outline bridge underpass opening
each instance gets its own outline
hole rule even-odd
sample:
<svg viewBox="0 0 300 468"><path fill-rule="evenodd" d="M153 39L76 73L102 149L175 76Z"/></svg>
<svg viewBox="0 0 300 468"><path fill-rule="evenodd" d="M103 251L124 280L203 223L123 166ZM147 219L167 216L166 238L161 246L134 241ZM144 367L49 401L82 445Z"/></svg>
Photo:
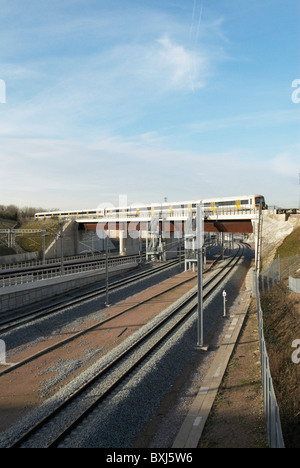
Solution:
<svg viewBox="0 0 300 468"><path fill-rule="evenodd" d="M214 233L222 232L227 233L238 233L253 234L253 225L251 220L220 220L216 221L210 220L204 220L204 231ZM84 223L85 230L100 231L125 231L132 232L137 231L146 232L150 232L150 222L138 222L129 220L126 222L118 222L114 223L106 222L98 222ZM164 221L166 222L159 221L159 227L160 231L165 233L184 232L185 225L184 221Z"/></svg>
<svg viewBox="0 0 300 468"><path fill-rule="evenodd" d="M174 241L177 246L180 239L184 240L185 236L186 222L182 220L171 220L157 221L156 228L151 227L151 220L143 220L139 221L132 219L127 219L120 221L108 221L108 220L96 222L94 221L81 223L87 231L97 231L97 235L104 240L107 234L112 239L116 239L119 244L119 251L120 255L134 255L140 253L142 248L141 242L146 242L146 251L149 252L155 251L159 252L158 258L170 259L177 255ZM249 234L253 233L253 226L251 220L226 220L204 220L204 232L213 234L222 233L222 239L220 241L223 247L225 242L224 234ZM196 233L195 224L192 231Z"/></svg>

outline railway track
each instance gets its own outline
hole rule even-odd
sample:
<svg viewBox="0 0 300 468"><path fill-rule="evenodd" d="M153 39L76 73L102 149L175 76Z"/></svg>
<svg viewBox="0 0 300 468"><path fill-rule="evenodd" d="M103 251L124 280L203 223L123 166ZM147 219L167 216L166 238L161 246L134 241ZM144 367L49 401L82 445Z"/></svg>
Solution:
<svg viewBox="0 0 300 468"><path fill-rule="evenodd" d="M104 286L84 294L80 293L80 295L70 300L61 300L54 305L36 308L33 310L29 310L26 312L14 312L5 317L2 315L0 322L0 333L4 333L23 324L28 324L30 321L39 319L63 310L65 308L77 305L94 298L106 294L106 287ZM140 272L110 283L109 288L110 293L122 287L127 286L136 281L147 278L155 274L163 272L179 263L179 259L170 261L166 264Z"/></svg>
<svg viewBox="0 0 300 468"><path fill-rule="evenodd" d="M161 292L152 296L147 299L120 312L106 319L80 331L65 339L43 349L38 352L23 359L14 364L4 370L0 371L0 377L13 371L55 350L68 344L84 335L89 333L127 313L138 307L159 297L181 286L194 280L194 278L192 277ZM25 323L26 325L31 321L52 313L58 312L71 305L76 305L86 300L94 297L95 290L92 295L90 294L80 297L79 300L70 301L66 304L57 306L49 311L47 308L41 313L36 316L32 320L31 316L28 318L22 316L21 320L16 322L11 323L9 322L3 326L3 330L8 331L13 328ZM147 278L149 273L155 274L177 265L179 260L174 260L165 265L161 265L148 272L143 272L115 282L115 289L130 284L138 279ZM105 287L99 290L104 294L105 292ZM218 262L217 258L211 267Z"/></svg>
<svg viewBox="0 0 300 468"><path fill-rule="evenodd" d="M49 270L60 270L61 266L61 261L56 259L52 260L46 260L46 263L44 265L41 261L37 261L35 265L33 261L29 261L27 265L25 261L23 264L0 265L0 279L14 275L19 276L23 274L30 273L38 273L42 271ZM77 266L96 263L101 261L105 261L105 254L101 254L93 257L69 258L71 257L64 258L63 262L65 266ZM123 258L116 254L111 254L109 258L114 259ZM137 255L132 255L128 257L137 257ZM142 255L145 257L145 254Z"/></svg>
<svg viewBox="0 0 300 468"><path fill-rule="evenodd" d="M24 428L21 434L7 445L12 448L31 447L56 448L96 407L105 401L120 384L139 366L146 362L148 357L197 310L197 292L195 288L173 308L160 315L158 320L146 327L143 334L130 341L130 345L121 353L117 353L109 362L99 361L99 368L97 372L80 386L70 395L53 408L36 423L29 428ZM214 274L204 282L204 299L210 295L233 269L242 257L244 252L244 246L240 245L237 253L224 264L222 270Z"/></svg>
<svg viewBox="0 0 300 468"><path fill-rule="evenodd" d="M60 262L52 264L27 267L13 270L0 270L0 288L6 289L12 286L16 286L30 283L39 282L44 280L58 278L62 276L62 270L63 272L63 276L66 276L82 272L94 272L98 270L103 270L105 267L105 256L102 256L97 259L88 259L79 262L74 260L70 261L64 261L62 265ZM141 255L130 255L126 257L120 256L110 256L108 262L109 266L112 266L126 263L131 261L139 263L141 260ZM142 258L145 258L145 254L143 254Z"/></svg>

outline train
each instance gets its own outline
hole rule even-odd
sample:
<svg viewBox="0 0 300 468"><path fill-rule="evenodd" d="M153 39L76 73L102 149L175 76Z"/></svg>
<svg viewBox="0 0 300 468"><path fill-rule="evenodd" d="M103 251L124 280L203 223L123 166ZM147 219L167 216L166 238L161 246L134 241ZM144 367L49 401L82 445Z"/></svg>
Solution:
<svg viewBox="0 0 300 468"><path fill-rule="evenodd" d="M204 212L234 211L253 211L258 210L261 204L264 210L268 208L263 195L249 195L247 196L242 196L196 200L170 203L166 202L161 203L141 204L133 204L129 206L119 207L110 207L82 210L56 211L36 213L34 217L38 220L58 218L59 219L76 219L81 218L90 219L109 217L113 218L142 217L150 217L157 212L171 217L182 216L186 216L188 212L196 210L197 205L202 204Z"/></svg>

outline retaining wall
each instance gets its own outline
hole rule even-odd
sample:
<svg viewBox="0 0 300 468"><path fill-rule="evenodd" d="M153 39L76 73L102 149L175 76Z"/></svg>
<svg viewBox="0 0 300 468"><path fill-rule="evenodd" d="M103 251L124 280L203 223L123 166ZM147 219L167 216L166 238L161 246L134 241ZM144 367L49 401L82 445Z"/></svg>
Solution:
<svg viewBox="0 0 300 468"><path fill-rule="evenodd" d="M17 309L42 302L64 294L101 281L101 280L105 279L105 271L98 272L100 273L90 272L64 277L55 278L48 280L33 283L14 286L10 288L0 292L0 313ZM138 267L138 263L133 263L129 265L120 265L109 268L109 274L110 278L124 272L134 269Z"/></svg>

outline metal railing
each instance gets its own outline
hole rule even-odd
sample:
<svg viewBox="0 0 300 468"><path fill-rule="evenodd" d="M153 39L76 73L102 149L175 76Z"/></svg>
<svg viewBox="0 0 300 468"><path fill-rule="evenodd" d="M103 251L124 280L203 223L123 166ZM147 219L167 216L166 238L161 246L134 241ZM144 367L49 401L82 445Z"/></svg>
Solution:
<svg viewBox="0 0 300 468"><path fill-rule="evenodd" d="M260 274L260 286L263 293L270 290L270 289L281 281L286 280L294 275L300 267L300 255L295 255L297 256L281 258L279 257L275 259L273 263ZM299 290L295 292L300 292Z"/></svg>
<svg viewBox="0 0 300 468"><path fill-rule="evenodd" d="M47 265L51 266L59 263L61 261L57 258L50 259L46 259L45 261L41 260L29 260L21 262L16 263L4 264L0 265L0 272L5 272L5 271L21 269L33 267L45 266ZM74 256L70 256L64 257L64 262L79 261L86 261L103 259L106 253L101 253L96 255L88 254L81 254Z"/></svg>
<svg viewBox="0 0 300 468"><path fill-rule="evenodd" d="M60 215L55 215L55 218L63 220L75 220L82 219L99 220L99 221L112 218L115 219L122 219L126 218L130 219L141 218L150 218L155 214L159 214L160 218L166 217L183 218L188 216L191 210L194 216L196 212L196 207L173 208L171 205L170 208L163 208L143 209L143 208L124 210L108 210L104 213L100 210L96 212L74 213ZM209 216L240 214L258 214L258 209L253 207L249 208L242 207L237 209L235 206L225 208L216 206L213 210L209 207L204 207L205 215ZM45 217L40 217L42 221Z"/></svg>
<svg viewBox="0 0 300 468"><path fill-rule="evenodd" d="M196 208L190 208L192 209L184 208L171 208L169 209L164 209L160 210L156 209L153 211L140 209L138 212L112 212L108 211L104 216L98 216L94 218L102 219L132 219L147 218L151 219L154 214L159 216L160 219L167 218L187 218L191 211L194 216L196 213ZM237 209L237 208L222 208L217 207L213 210L204 208L203 210L205 217L208 216L234 215L242 215L254 214L258 215L258 209L246 208Z"/></svg>
<svg viewBox="0 0 300 468"><path fill-rule="evenodd" d="M26 273L7 277L0 280L0 288L8 288L14 286L32 283L63 277L85 273L94 272L105 271L105 260L101 260L90 263L79 265L63 265L63 275L61 266L38 272L38 271L31 273ZM109 268L121 265L131 264L140 262L140 255L138 255L133 257L115 258L109 260L108 264Z"/></svg>
<svg viewBox="0 0 300 468"><path fill-rule="evenodd" d="M279 409L276 397L271 374L269 361L264 334L264 330L263 313L260 300L259 280L256 270L253 276L257 303L259 337L260 347L261 367L263 391L265 413L268 439L270 448L285 448L284 439L283 439Z"/></svg>

